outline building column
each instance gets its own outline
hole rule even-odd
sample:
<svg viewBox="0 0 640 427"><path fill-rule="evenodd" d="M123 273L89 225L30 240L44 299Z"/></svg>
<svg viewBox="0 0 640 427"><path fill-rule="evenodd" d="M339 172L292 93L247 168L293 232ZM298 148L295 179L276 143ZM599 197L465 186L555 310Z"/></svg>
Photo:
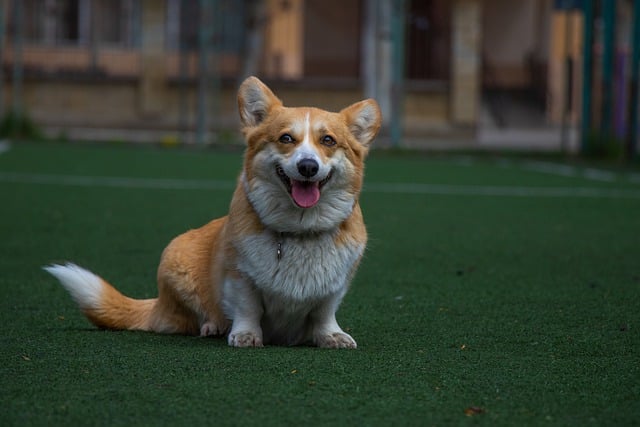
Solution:
<svg viewBox="0 0 640 427"><path fill-rule="evenodd" d="M391 124L392 112L392 85L393 61L392 18L393 4L392 0L364 0L363 5L363 15L362 34L361 75L364 85L364 97L373 98L378 102L382 115L382 122L383 132L388 132Z"/></svg>
<svg viewBox="0 0 640 427"><path fill-rule="evenodd" d="M302 77L304 73L303 67L304 61L303 25L304 21L304 0L292 0L285 2L278 0L266 0L266 13L269 19L265 29L264 54L265 66L265 75L270 78L276 78L296 80Z"/></svg>
<svg viewBox="0 0 640 427"><path fill-rule="evenodd" d="M452 4L452 38L450 108L450 119L454 125L475 127L479 116L479 107L481 92L481 22L482 2L478 0L454 0Z"/></svg>
<svg viewBox="0 0 640 427"><path fill-rule="evenodd" d="M164 103L164 94L166 90L165 43L166 0L141 0L141 35L140 58L140 79L138 96L140 113L145 116L154 116L159 114L163 111Z"/></svg>

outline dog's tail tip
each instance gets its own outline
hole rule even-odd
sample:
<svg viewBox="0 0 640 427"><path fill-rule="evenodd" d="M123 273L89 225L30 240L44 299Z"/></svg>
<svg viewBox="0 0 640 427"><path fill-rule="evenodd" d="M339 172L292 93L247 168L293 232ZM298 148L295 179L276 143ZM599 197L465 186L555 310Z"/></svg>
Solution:
<svg viewBox="0 0 640 427"><path fill-rule="evenodd" d="M89 271L73 263L68 262L63 264L52 264L41 267L47 272L55 277L62 284L79 306L83 309L89 309L97 307L99 305L103 290L103 281L100 277Z"/></svg>

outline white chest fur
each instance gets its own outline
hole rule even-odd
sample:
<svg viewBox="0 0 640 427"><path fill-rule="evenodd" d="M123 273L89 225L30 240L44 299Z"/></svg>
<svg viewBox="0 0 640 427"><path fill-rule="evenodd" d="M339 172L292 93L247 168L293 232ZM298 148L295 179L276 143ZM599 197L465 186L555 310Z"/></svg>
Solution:
<svg viewBox="0 0 640 427"><path fill-rule="evenodd" d="M332 234L328 233L306 236L283 235L269 231L265 231L260 234L246 237L237 242L238 258L237 268L261 291L274 297L296 303L303 303L317 301L344 291L352 269L364 251L364 245L356 243L343 245L337 245Z"/></svg>

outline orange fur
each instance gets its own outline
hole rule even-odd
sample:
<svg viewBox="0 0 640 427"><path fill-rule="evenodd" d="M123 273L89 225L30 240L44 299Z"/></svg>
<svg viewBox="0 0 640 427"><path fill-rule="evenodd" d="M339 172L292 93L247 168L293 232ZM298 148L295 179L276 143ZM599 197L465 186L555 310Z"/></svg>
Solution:
<svg viewBox="0 0 640 427"><path fill-rule="evenodd" d="M157 299L153 299L137 300L129 298L123 295L105 281L103 281L103 292L101 301L99 307L83 309L83 312L92 323L101 328L114 329L150 330L149 325L149 320L152 312L156 304Z"/></svg>
<svg viewBox="0 0 640 427"><path fill-rule="evenodd" d="M150 320L150 329L159 332L191 334L199 334L201 325L210 323L213 332L220 334L227 329L226 320L220 308L220 295L217 286L221 279L217 269L212 268L217 263L215 255L218 251L221 240L219 239L220 233L226 222L227 216L212 221L198 229L191 230L175 238L163 252L158 270L158 288L159 292L158 303L154 310Z"/></svg>

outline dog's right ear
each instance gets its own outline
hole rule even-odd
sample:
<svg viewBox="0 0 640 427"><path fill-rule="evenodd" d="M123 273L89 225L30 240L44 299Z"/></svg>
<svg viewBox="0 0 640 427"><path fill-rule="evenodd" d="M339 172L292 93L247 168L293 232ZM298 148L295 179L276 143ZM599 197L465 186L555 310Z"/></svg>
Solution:
<svg viewBox="0 0 640 427"><path fill-rule="evenodd" d="M265 84L261 82L258 78L251 76L246 79L241 85L238 91L238 105L241 122L244 127L254 127L260 124L267 116L273 107L282 105L282 103Z"/></svg>

